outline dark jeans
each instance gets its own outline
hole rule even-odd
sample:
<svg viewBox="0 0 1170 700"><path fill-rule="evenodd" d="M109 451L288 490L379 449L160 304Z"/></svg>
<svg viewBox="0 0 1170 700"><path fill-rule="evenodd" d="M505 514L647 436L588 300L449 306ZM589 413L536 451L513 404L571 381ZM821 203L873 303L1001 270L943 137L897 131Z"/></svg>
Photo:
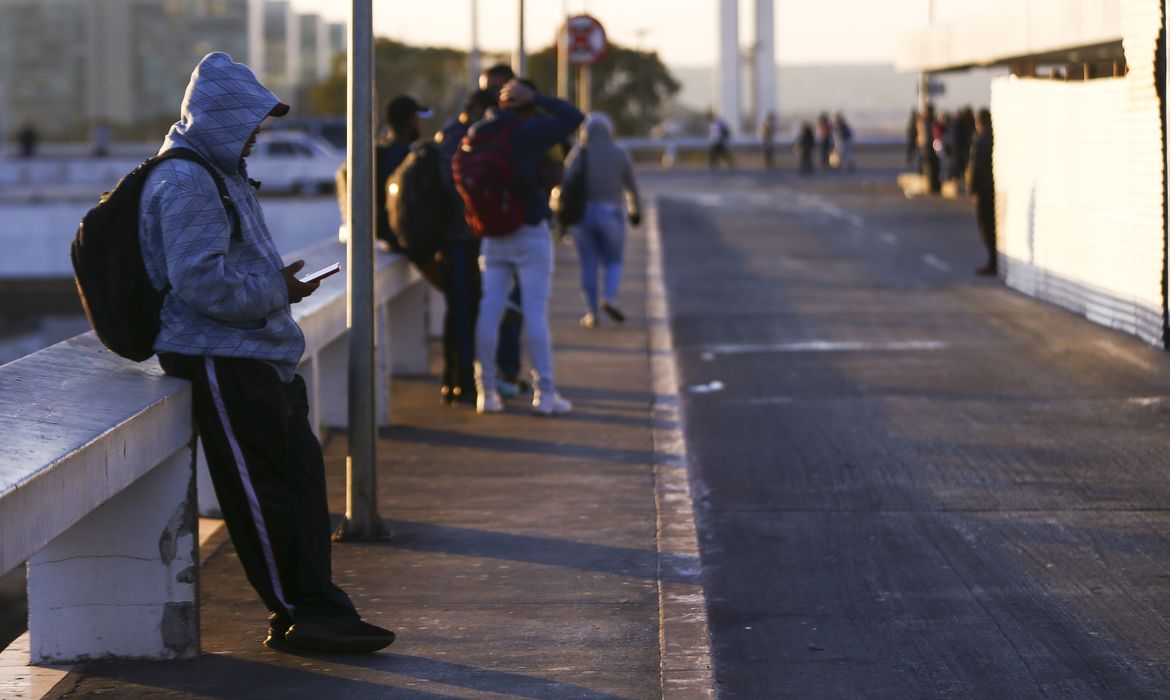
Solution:
<svg viewBox="0 0 1170 700"><path fill-rule="evenodd" d="M474 333L481 291L480 271L478 266L479 242L476 238L454 242L448 247L445 262L449 270L449 283L445 289L446 312L444 322L443 348L444 352L443 385L450 388L460 388L464 397L475 397L474 367L475 353Z"/></svg>
<svg viewBox="0 0 1170 700"><path fill-rule="evenodd" d="M249 581L271 612L291 622L308 618L358 616L348 596L331 581L331 533L321 446L309 427L307 391L300 375L285 384L269 364L251 359L190 356L166 353L158 356L165 373L192 381L194 416L226 526Z"/></svg>
<svg viewBox="0 0 1170 700"><path fill-rule="evenodd" d="M444 352L443 385L451 388L460 387L463 397L474 397L475 328L482 291L481 275L478 260L481 240L474 238L454 242L447 248L446 262L448 282L444 289L447 308L444 323L443 348ZM510 310L505 313L500 329L496 360L498 376L509 381L517 381L521 368L521 338L523 327L523 314ZM520 308L520 287L516 281L509 296L509 304Z"/></svg>

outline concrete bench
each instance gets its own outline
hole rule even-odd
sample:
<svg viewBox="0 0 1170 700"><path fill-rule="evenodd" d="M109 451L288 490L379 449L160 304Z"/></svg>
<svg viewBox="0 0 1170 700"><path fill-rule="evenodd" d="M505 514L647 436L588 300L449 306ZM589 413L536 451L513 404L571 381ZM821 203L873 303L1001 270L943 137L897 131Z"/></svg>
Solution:
<svg viewBox="0 0 1170 700"><path fill-rule="evenodd" d="M175 659L199 654L197 595L198 574L196 448L188 383L164 376L154 360L135 364L107 352L92 334L84 334L0 367L0 575L27 561L29 606L28 657L33 664L63 664L98 658ZM379 253L376 265L379 334L379 422L388 424L390 412L389 372L425 372L427 286L402 257ZM344 274L326 280L316 294L293 308L308 340L302 373L309 383L315 426L344 426L346 413L346 286ZM345 246L328 240L288 257L305 259L309 270L345 257Z"/></svg>

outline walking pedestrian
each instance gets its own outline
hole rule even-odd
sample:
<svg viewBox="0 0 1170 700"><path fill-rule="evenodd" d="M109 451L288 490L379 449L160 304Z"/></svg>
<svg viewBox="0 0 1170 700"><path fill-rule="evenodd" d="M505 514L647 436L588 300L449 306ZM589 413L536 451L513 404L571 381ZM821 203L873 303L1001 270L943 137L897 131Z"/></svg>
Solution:
<svg viewBox="0 0 1170 700"><path fill-rule="evenodd" d="M980 109L975 124L976 135L972 146L967 176L968 182L968 189L975 204L978 226L987 254L987 262L976 270L976 274L990 276L998 274L998 261L996 235L995 196L995 189L993 167L993 132L990 109Z"/></svg>
<svg viewBox="0 0 1170 700"><path fill-rule="evenodd" d="M709 165L712 170L716 169L720 161L728 167L734 167L734 161L728 146L728 142L730 138L730 129L725 120L711 112L709 116L708 132L710 145L709 150Z"/></svg>
<svg viewBox="0 0 1170 700"><path fill-rule="evenodd" d="M589 328L597 327L602 310L612 321L623 323L626 315L615 305L621 280L627 209L630 223L636 226L641 222L641 207L632 165L627 154L614 143L612 123L604 113L591 113L586 121L585 134L581 144L569 154L565 182L584 177L585 209L583 220L571 230L578 253L581 285L587 309L580 322L582 326ZM599 267L604 270L604 296L599 299Z"/></svg>
<svg viewBox="0 0 1170 700"><path fill-rule="evenodd" d="M760 136L763 148L764 168L771 170L774 165L774 158L775 138L778 127L778 123L776 115L774 111L769 111L763 121L760 128Z"/></svg>
<svg viewBox="0 0 1170 700"><path fill-rule="evenodd" d="M141 202L139 236L146 270L155 289L168 289L161 313L161 329L153 346L165 373L192 381L195 421L227 528L246 574L270 612L267 645L279 649L337 652L373 652L392 643L394 633L362 621L349 597L331 581L330 525L321 446L309 427L307 386L296 370L306 343L289 307L316 291L318 283L303 283L296 276L304 261L285 266L268 230L244 164L265 118L284 115L290 109L258 81L249 68L216 51L204 57L194 70L182 102L181 119L172 126L159 153L181 147L195 152L217 170L231 197L230 216L210 171L188 160L170 159L154 168L145 181Z"/></svg>
<svg viewBox="0 0 1170 700"><path fill-rule="evenodd" d="M477 413L496 413L504 408L497 386L495 361L499 326L513 277L519 277L522 290L521 302L526 324L526 345L533 367L534 389L533 412L544 416L571 412L571 404L556 391L548 313L553 263L553 244L547 223L551 213L547 197L537 183L538 162L546 151L571 135L585 117L568 102L539 94L513 78L500 93L499 109L471 128L453 164L456 184L465 204L468 223L479 234L487 236L482 240L480 262L483 291L476 327L476 355Z"/></svg>

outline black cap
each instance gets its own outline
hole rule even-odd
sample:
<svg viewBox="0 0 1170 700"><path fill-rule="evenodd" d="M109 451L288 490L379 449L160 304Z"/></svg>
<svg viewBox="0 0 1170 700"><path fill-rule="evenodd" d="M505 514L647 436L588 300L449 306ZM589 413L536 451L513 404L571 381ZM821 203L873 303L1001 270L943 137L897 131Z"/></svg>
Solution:
<svg viewBox="0 0 1170 700"><path fill-rule="evenodd" d="M386 109L387 120L392 124L399 124L416 115L422 118L429 118L433 113L430 108L420 105L413 97L406 95L401 95L391 100Z"/></svg>

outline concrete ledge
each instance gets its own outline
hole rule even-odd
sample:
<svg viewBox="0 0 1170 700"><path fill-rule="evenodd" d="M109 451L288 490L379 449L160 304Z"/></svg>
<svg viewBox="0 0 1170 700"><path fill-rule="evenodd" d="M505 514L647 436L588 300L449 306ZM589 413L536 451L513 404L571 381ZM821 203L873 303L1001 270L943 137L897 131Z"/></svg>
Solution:
<svg viewBox="0 0 1170 700"><path fill-rule="evenodd" d="M138 364L124 360L105 350L90 332L0 367L0 467L0 574L11 570L112 497L192 441L193 428L187 382L166 377L154 361Z"/></svg>

